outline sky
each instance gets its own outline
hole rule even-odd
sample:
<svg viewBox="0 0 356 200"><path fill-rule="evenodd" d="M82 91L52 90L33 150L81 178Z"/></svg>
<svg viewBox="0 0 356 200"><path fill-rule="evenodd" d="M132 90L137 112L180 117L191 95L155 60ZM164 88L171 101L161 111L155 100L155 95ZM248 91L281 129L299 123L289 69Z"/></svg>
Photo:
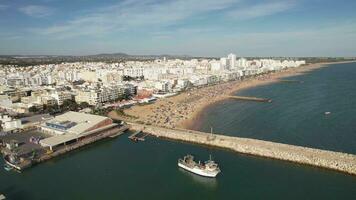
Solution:
<svg viewBox="0 0 356 200"><path fill-rule="evenodd" d="M137 55L157 55L162 54L204 56L222 56L231 52L243 56L356 56L356 0L199 0L27 0L0 0L0 54L5 55L87 55L103 53L125 53Z"/></svg>

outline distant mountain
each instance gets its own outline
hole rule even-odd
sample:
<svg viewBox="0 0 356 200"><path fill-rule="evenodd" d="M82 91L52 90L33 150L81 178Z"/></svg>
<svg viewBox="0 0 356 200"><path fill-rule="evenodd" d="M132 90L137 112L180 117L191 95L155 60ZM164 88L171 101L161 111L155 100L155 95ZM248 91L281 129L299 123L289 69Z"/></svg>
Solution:
<svg viewBox="0 0 356 200"><path fill-rule="evenodd" d="M124 53L101 53L103 54L87 55L78 56L62 55L0 55L0 64L13 65L26 66L42 64L53 64L67 62L119 62L127 60L148 60L157 59L165 57L168 59L177 59L175 58L184 59L190 59L194 57L187 55L131 55Z"/></svg>
<svg viewBox="0 0 356 200"><path fill-rule="evenodd" d="M125 53L110 53L112 54L108 53L103 53L101 54L87 55L87 57L130 57L130 55Z"/></svg>
<svg viewBox="0 0 356 200"><path fill-rule="evenodd" d="M124 53L101 53L103 54L87 55L80 56L50 55L0 55L0 64L7 65L12 65L27 66L43 64L56 64L66 62L105 62L109 63L120 62L130 60L144 61L145 60L161 59L165 57L168 59L181 59L185 60L195 58L200 59L213 58L215 57L195 57L187 55L171 55L167 54L155 55L131 55ZM305 60L309 63L320 62L331 62L347 60L353 60L356 58L341 58L343 57L331 58L326 57L318 58L314 57L306 58L279 57L278 57L265 57L263 58L284 59L301 59ZM245 57L248 59L260 59L263 57ZM219 59L218 57L214 59Z"/></svg>

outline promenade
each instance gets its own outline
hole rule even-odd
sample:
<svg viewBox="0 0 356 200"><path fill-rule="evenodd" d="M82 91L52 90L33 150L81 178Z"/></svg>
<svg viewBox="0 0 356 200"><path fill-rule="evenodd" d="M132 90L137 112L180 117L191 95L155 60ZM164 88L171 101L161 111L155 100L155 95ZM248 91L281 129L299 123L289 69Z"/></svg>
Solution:
<svg viewBox="0 0 356 200"><path fill-rule="evenodd" d="M145 132L155 136L176 140L204 145L228 149L240 153L263 157L287 161L323 168L334 170L349 174L356 175L356 155L304 147L260 140L236 137L214 134L214 135L202 132L183 129L174 129L151 126L134 123L129 123L129 124L133 130L142 130Z"/></svg>

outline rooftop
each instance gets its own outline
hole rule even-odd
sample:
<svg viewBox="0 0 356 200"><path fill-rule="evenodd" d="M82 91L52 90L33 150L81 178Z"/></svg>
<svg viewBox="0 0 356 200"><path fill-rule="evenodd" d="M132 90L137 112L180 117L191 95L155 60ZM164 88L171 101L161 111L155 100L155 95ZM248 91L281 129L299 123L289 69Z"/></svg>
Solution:
<svg viewBox="0 0 356 200"><path fill-rule="evenodd" d="M109 118L101 116L83 113L75 112L70 111L64 114L57 116L53 119L47 122L47 124L51 124L65 126L66 128L66 132L76 134L81 134L85 132L87 130L99 123Z"/></svg>

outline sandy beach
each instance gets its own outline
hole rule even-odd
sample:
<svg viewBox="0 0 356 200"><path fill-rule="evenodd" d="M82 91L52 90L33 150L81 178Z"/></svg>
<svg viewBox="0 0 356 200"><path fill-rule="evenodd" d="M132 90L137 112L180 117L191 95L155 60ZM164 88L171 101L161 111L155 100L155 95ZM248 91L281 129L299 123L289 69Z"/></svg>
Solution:
<svg viewBox="0 0 356 200"><path fill-rule="evenodd" d="M205 108L218 102L228 98L227 95L231 95L241 90L249 88L272 83L277 82L282 78L299 75L317 69L328 66L328 64L336 64L334 63L319 63L315 64L310 64L296 68L292 68L277 72L266 74L251 78L223 83L211 86L207 86L202 88L196 88L192 90L184 92L178 95L164 99L159 99L154 104L134 106L133 107L125 110L126 114L134 117L137 119L130 119L139 122L143 122L147 124L170 128L180 127L181 128L191 128ZM119 118L115 113L111 113L109 117Z"/></svg>

